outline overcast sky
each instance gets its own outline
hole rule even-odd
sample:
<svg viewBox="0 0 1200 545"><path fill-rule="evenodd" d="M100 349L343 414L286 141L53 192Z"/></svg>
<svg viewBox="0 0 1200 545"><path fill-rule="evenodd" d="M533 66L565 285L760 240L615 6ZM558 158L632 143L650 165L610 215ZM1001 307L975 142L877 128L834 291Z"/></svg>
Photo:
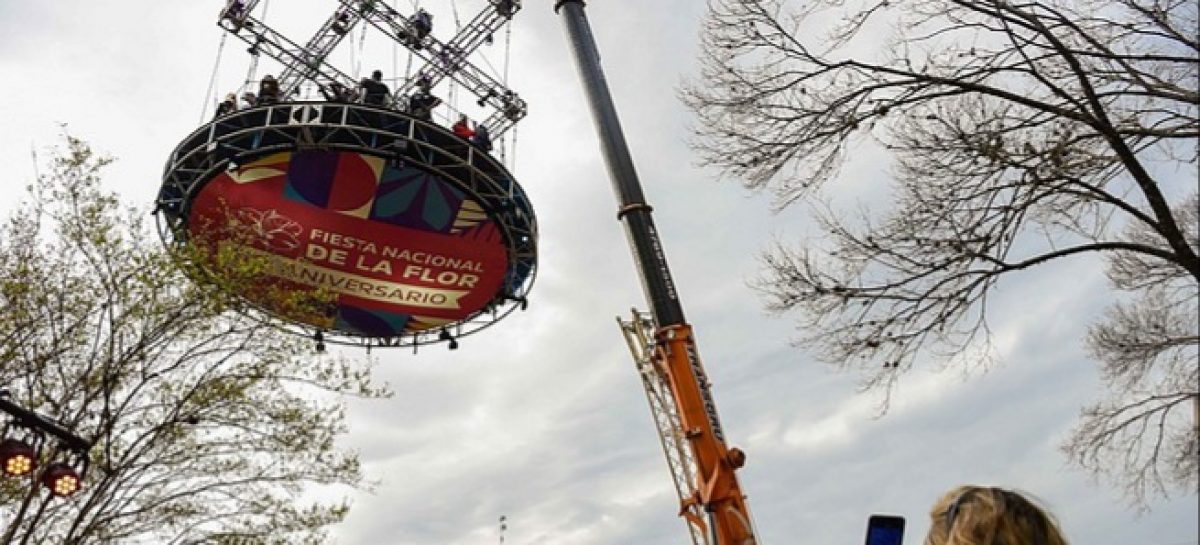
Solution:
<svg viewBox="0 0 1200 545"><path fill-rule="evenodd" d="M768 200L696 168L685 142L690 116L675 97L681 78L693 73L703 2L692 0L590 2L588 8L609 80L689 318L695 327L727 436L750 456L740 476L765 545L852 545L860 543L870 513L895 513L908 518L907 544L922 543L928 507L943 491L962 483L1003 485L1031 491L1057 514L1070 541L1078 545L1180 545L1197 543L1196 496L1157 504L1141 517L1125 507L1117 493L1067 465L1057 449L1082 407L1102 394L1098 374L1081 349L1085 327L1105 305L1101 264L1082 258L1008 279L993 304L996 345L1004 363L981 376L917 371L904 378L890 414L875 418L875 398L856 392L856 377L821 365L789 343L797 334L789 317L767 316L747 282L758 273L757 255L772 242L817 235L801 207L772 216ZM353 511L334 536L348 545L496 544L498 517L509 517L508 545L681 545L688 539L640 383L613 317L645 306L563 29L548 2L528 1L513 27L510 84L529 102L530 114L518 127L514 171L533 201L541 224L541 262L529 310L464 340L455 353L441 347L379 354L378 375L396 391L394 399L352 403L346 447L359 450L376 491L352 494ZM147 206L155 196L166 155L199 123L220 40L218 0L0 1L0 70L5 98L0 104L0 164L5 164L3 210L33 173L31 150L55 143L60 123L118 160L107 179L132 205ZM271 1L268 22L303 42L333 8L334 0ZM405 66L380 36L367 35L361 53L351 46L333 58L348 71ZM887 195L887 163L867 159L847 170L844 190ZM246 76L248 56L232 38L225 46L216 91L232 91ZM426 2L435 14L435 35L448 40L455 24L448 2ZM461 0L457 7L464 21L481 9L481 0ZM500 70L504 55L497 44L487 51L491 64Z"/></svg>

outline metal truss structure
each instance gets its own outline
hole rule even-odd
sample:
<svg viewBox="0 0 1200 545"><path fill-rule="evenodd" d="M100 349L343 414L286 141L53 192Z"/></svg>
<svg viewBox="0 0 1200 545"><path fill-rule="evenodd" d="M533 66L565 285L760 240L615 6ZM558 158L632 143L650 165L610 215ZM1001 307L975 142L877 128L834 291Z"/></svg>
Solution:
<svg viewBox="0 0 1200 545"><path fill-rule="evenodd" d="M253 54L264 54L281 63L285 67L278 78L283 99L293 96L304 83L311 82L326 90L335 82L351 89L359 83L329 62L328 57L341 42L359 23L364 21L398 44L413 52L424 64L416 73L396 89L392 96L392 104L405 104L405 98L415 90L423 77L431 87L446 79L454 81L475 96L479 105L488 108L490 113L482 123L493 137L499 137L527 114L527 103L504 84L470 62L469 56L502 29L522 6L520 0L490 0L489 6L466 24L448 41L442 42L430 34L422 35L414 25L412 17L404 15L380 0L339 0L338 8L303 46L276 31L251 13L261 0L229 0L218 21L219 26L248 44Z"/></svg>

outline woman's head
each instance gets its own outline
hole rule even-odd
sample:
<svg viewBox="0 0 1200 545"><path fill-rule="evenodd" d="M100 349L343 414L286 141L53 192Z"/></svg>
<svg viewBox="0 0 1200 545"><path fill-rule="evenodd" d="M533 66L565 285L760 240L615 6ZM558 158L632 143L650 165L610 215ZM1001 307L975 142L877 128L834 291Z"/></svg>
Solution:
<svg viewBox="0 0 1200 545"><path fill-rule="evenodd" d="M925 543L929 545L1066 545L1066 540L1062 536L1053 518L1020 493L995 487L961 486L950 491L936 502L931 511L931 525Z"/></svg>

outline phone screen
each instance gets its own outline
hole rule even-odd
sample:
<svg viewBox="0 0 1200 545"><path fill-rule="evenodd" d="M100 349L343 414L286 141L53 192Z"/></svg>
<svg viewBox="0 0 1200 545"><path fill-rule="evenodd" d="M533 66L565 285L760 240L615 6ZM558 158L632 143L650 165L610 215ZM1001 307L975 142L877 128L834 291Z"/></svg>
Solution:
<svg viewBox="0 0 1200 545"><path fill-rule="evenodd" d="M902 545L905 522L904 517L884 515L872 515L869 519L866 540L866 545Z"/></svg>

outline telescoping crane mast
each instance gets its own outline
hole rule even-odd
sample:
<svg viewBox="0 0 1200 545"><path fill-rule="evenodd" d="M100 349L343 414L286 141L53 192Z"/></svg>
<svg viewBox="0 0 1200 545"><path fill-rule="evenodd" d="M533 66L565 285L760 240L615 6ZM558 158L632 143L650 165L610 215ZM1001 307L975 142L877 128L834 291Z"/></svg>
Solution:
<svg viewBox="0 0 1200 545"><path fill-rule="evenodd" d="M691 326L686 322L659 237L642 191L600 63L598 51L584 9L584 0L556 0L555 10L562 15L597 130L613 187L619 202L618 219L624 224L651 311L648 315L635 311L630 321L618 320L640 372L681 502L680 515L686 520L694 545L755 545L757 541L747 503L735 473L745 462L744 452L727 445L706 374L699 357Z"/></svg>

